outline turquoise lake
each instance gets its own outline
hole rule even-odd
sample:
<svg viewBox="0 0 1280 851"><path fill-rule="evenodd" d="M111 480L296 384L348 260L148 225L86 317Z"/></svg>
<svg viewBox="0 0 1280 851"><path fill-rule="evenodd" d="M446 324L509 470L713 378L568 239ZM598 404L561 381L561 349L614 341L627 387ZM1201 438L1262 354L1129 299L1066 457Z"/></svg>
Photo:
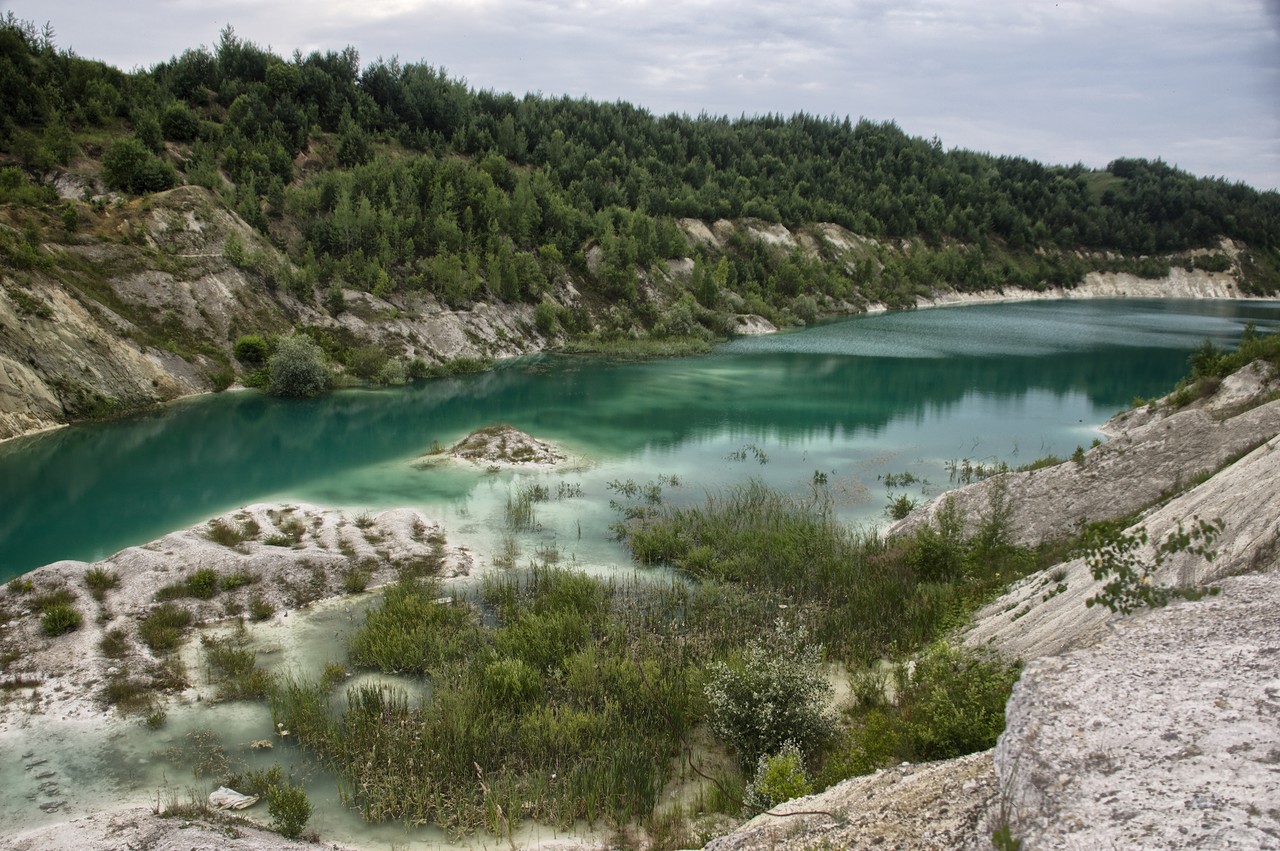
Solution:
<svg viewBox="0 0 1280 851"><path fill-rule="evenodd" d="M0 580L59 559L93 560L252 502L294 501L370 509L413 504L444 523L452 539L471 545L485 561L503 536L502 507L514 489L531 479L581 486L583 498L539 505L539 527L521 547L555 544L566 558L585 566L626 564L626 556L609 534L611 482L678 477L667 498L686 502L752 477L787 490L803 491L820 471L828 477L841 516L852 523L882 523L888 494L879 477L908 470L930 482L905 491L918 500L948 487L947 462L961 460L1022 464L1051 453L1064 457L1098 437L1096 427L1135 398L1165 393L1187 369L1187 356L1206 338L1232 348L1250 320L1267 332L1280 325L1280 302L1093 300L971 306L857 317L798 331L731 341L707 356L633 364L585 357L538 356L504 363L489 373L386 390L348 390L310 401L277 401L252 391L186 400L129 420L76 426L0 445ZM586 463L549 473L492 473L480 468L413 466L435 441L448 446L474 429L501 421L562 445Z"/></svg>

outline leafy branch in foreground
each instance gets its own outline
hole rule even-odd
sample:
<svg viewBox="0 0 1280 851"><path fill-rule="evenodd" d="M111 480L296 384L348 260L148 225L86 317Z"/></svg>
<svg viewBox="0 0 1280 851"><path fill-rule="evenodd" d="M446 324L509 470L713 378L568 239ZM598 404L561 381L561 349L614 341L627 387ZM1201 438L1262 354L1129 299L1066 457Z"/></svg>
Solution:
<svg viewBox="0 0 1280 851"><path fill-rule="evenodd" d="M1153 560L1149 565L1139 551L1151 543L1144 527L1132 533L1119 533L1112 529L1100 529L1090 535L1086 543L1085 561L1096 580L1108 580L1099 593L1086 600L1086 606L1105 605L1113 612L1127 614L1140 607L1162 607L1174 598L1199 599L1208 594L1218 594L1217 588L1203 589L1152 584L1152 577L1170 556L1183 552L1202 557L1211 563L1216 555L1211 546L1225 528L1222 519L1207 521L1193 517L1190 529L1181 524L1156 546Z"/></svg>

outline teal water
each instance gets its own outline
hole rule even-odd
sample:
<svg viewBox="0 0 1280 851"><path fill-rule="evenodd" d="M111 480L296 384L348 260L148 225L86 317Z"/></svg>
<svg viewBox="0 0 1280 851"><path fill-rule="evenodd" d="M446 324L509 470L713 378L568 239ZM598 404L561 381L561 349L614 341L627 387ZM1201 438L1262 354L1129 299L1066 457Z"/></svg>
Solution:
<svg viewBox="0 0 1280 851"><path fill-rule="evenodd" d="M608 533L610 481L676 475L682 485L668 493L676 500L701 500L704 492L755 476L782 488L803 489L820 470L833 486L842 516L853 522L881 522L887 494L877 477L907 469L929 480L930 494L947 485L946 461L961 459L1025 463L1049 453L1065 456L1096 437L1095 427L1136 397L1162 394L1185 372L1187 355L1207 336L1223 347L1234 346L1248 320L1269 331L1280 325L1280 302L1098 300L974 306L860 317L792 333L736 340L703 357L643 363L551 356L514 360L486 374L381 391L346 391L310 401L276 401L248 391L198 398L126 421L79 426L0 444L0 580L58 559L94 560L247 503L285 499L364 508L415 505L445 522L451 536L489 556L502 536L502 507L513 488L532 476L581 485L582 498L539 505L540 528L532 537L589 566L626 560ZM540 474L490 474L478 469L413 467L434 440L447 445L478 427L502 421L561 444L590 462L582 469Z"/></svg>

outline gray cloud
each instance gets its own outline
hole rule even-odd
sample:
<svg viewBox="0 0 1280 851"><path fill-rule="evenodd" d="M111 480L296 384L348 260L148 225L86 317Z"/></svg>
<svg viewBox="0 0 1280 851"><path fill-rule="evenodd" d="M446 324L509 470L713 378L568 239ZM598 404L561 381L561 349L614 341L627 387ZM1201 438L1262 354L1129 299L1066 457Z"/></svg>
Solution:
<svg viewBox="0 0 1280 851"><path fill-rule="evenodd" d="M1240 179L1262 188L1280 188L1280 2L1272 0L1100 0L858 0L838 2L599 0L313 0L305 9L282 0L145 0L113 6L85 0L19 0L8 5L20 17L54 23L60 44L128 68L150 65L188 47L215 43L220 27L232 22L240 35L282 53L355 46L365 62L380 56L440 65L479 88L629 101L656 113L807 113L895 120L910 133L940 137L945 145L1098 167L1119 156L1161 157L1195 173Z"/></svg>

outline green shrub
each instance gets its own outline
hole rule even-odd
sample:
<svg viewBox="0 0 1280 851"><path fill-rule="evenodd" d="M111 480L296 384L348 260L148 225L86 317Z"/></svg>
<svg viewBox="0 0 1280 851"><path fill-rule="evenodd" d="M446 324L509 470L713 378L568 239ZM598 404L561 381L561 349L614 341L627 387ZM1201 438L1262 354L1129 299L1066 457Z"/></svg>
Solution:
<svg viewBox="0 0 1280 851"><path fill-rule="evenodd" d="M300 836L312 813L312 806L302 786L285 783L274 788L273 792L268 793L268 810L273 822L274 829L286 838L296 838Z"/></svg>
<svg viewBox="0 0 1280 851"><path fill-rule="evenodd" d="M305 398L320 395L331 387L331 379L323 351L307 336L295 335L281 340L275 352L270 358L268 364L269 383L268 392L276 396Z"/></svg>
<svg viewBox="0 0 1280 851"><path fill-rule="evenodd" d="M208 600L215 596L219 588L219 576L216 570L209 568L202 568L195 571L187 578L186 583L190 596L199 599Z"/></svg>
<svg viewBox="0 0 1280 851"><path fill-rule="evenodd" d="M754 778L746 789L743 801L749 811L749 815L759 811L766 811L786 801L810 794L814 791L805 768L803 756L797 746L791 742L787 742L774 755L761 755L758 759Z"/></svg>
<svg viewBox="0 0 1280 851"><path fill-rule="evenodd" d="M58 636L79 628L83 620L81 615L72 605L65 603L57 603L45 609L41 619L41 628L45 635L52 636Z"/></svg>
<svg viewBox="0 0 1280 851"><path fill-rule="evenodd" d="M249 602L249 609L250 619L255 622L261 622L269 619L275 614L275 608L272 604L261 597L255 596Z"/></svg>
<svg viewBox="0 0 1280 851"><path fill-rule="evenodd" d="M227 779L246 794L258 795L266 799L273 829L287 838L296 838L300 836L312 812L312 806L302 786L294 784L284 777L283 771L279 765L274 765L268 770L253 770Z"/></svg>
<svg viewBox="0 0 1280 851"><path fill-rule="evenodd" d="M827 706L832 690L821 668L821 647L807 643L807 631L803 627L789 628L779 620L771 636L749 641L745 650L730 662L711 664L704 692L709 704L712 731L735 748L744 767L754 765L762 756L777 753L789 742L805 752L822 743L832 732L834 725Z"/></svg>
<svg viewBox="0 0 1280 851"><path fill-rule="evenodd" d="M267 342L260 334L254 333L240 336L234 346L234 357L248 368L256 369L263 366L267 361L269 352Z"/></svg>
<svg viewBox="0 0 1280 851"><path fill-rule="evenodd" d="M197 137L199 130L199 119L195 114L185 103L173 102L166 106L160 116L160 126L165 137L174 141L185 142L193 141Z"/></svg>
<svg viewBox="0 0 1280 851"><path fill-rule="evenodd" d="M105 182L111 188L124 190L136 194L161 191L171 188L176 181L176 176L171 166L164 162L137 139L131 137L116 141L102 158L102 175Z"/></svg>
<svg viewBox="0 0 1280 851"><path fill-rule="evenodd" d="M952 647L944 642L937 642L926 650L917 661L910 676L904 671L899 677L897 700L903 723L903 740L910 758L916 760L947 759L992 748L1005 725L1005 706L1020 669L997 660Z"/></svg>
<svg viewBox="0 0 1280 851"><path fill-rule="evenodd" d="M220 518L211 521L205 534L210 540L227 547L235 547L247 540L254 538L260 531L258 524L251 517L242 524Z"/></svg>
<svg viewBox="0 0 1280 851"><path fill-rule="evenodd" d="M903 735L896 711L889 707L875 707L861 711L848 728L834 744L829 752L820 777L823 786L829 786L849 777L865 775L900 761L904 750L902 743Z"/></svg>
<svg viewBox="0 0 1280 851"><path fill-rule="evenodd" d="M115 628L105 633L99 644L99 648L105 657L113 659L120 659L127 653L129 645L127 635L122 628Z"/></svg>
<svg viewBox="0 0 1280 851"><path fill-rule="evenodd" d="M144 642L153 650L162 651L174 649L181 643L185 630L192 624L193 616L189 611L172 603L166 603L152 610L140 623L139 632Z"/></svg>
<svg viewBox="0 0 1280 851"><path fill-rule="evenodd" d="M1185 529L1182 523L1156 546L1154 556L1150 564L1137 553L1150 543L1145 527L1133 533L1123 533L1110 524L1095 524L1085 535L1085 560L1094 579L1105 583L1099 592L1086 600L1086 606L1103 605L1112 611L1127 614L1140 607L1162 607L1175 598L1198 599L1206 594L1217 594L1217 588L1203 589L1155 585L1151 578L1169 557L1186 551L1212 563L1216 555L1211 547L1224 528L1222 520L1206 521L1192 517L1191 529Z"/></svg>

